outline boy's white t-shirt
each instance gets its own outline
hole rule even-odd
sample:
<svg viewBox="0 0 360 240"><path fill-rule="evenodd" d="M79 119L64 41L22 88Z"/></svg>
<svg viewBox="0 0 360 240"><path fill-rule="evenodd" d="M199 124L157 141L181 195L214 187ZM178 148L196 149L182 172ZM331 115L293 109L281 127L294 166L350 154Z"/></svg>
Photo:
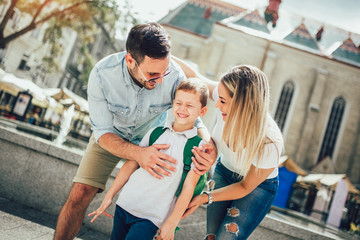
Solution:
<svg viewBox="0 0 360 240"><path fill-rule="evenodd" d="M269 175L267 179L273 178L278 175L278 167L280 156L283 146L283 141L281 132L277 125L270 115L268 115L267 120L267 125L266 134L268 138L272 140L273 143L266 144L264 154L259 166L258 165L258 158L254 159L253 165L263 169L275 168L271 174ZM221 144L221 140L225 122L219 109L216 109L216 122L212 133L212 137L217 147L220 154L220 160L223 165L231 171L239 173L241 169L237 169L235 164L236 156L234 152L223 142ZM213 98L215 102L219 99L218 91L218 87L216 87L213 92ZM246 150L247 149L243 149L243 157Z"/></svg>
<svg viewBox="0 0 360 240"><path fill-rule="evenodd" d="M176 171L169 177L166 176L162 179L155 178L142 168L138 168L131 176L120 192L116 204L131 214L137 217L147 219L154 223L159 229L171 213L175 205L177 197L175 195L181 181L184 163L183 162L183 153L185 145L188 139L197 135L197 127L180 133L173 130L172 123L165 126L166 130L155 142L154 144L170 144L169 148L160 151L171 156L177 160ZM146 133L139 145L146 148L149 144L149 137L154 128ZM201 141L199 145L200 146L206 142ZM194 165L192 164L191 168L193 169Z"/></svg>

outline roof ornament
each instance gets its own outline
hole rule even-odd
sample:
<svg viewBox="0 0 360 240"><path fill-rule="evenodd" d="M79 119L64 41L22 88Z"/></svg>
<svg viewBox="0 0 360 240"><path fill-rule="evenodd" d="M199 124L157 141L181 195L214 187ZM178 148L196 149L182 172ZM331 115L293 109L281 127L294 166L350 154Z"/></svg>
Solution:
<svg viewBox="0 0 360 240"><path fill-rule="evenodd" d="M323 24L316 34L316 40L319 41L321 40L323 31L324 31L324 27Z"/></svg>
<svg viewBox="0 0 360 240"><path fill-rule="evenodd" d="M203 18L208 19L210 18L212 14L211 8L212 7L208 6L205 11L203 15Z"/></svg>
<svg viewBox="0 0 360 240"><path fill-rule="evenodd" d="M264 14L266 22L269 23L270 21L272 22L272 26L273 28L276 27L276 23L279 17L278 13L279 7L280 3L281 5L281 0L269 0L269 4L265 10Z"/></svg>

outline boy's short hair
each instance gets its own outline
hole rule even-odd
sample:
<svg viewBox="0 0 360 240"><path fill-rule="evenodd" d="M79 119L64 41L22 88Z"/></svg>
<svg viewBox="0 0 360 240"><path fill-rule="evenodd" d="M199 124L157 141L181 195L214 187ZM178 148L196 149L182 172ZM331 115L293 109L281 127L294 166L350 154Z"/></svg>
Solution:
<svg viewBox="0 0 360 240"><path fill-rule="evenodd" d="M207 85L202 81L196 78L190 78L181 82L178 86L175 93L176 96L176 92L180 90L187 92L196 93L200 95L200 100L202 107L205 107L207 104L207 100L209 95L209 91Z"/></svg>

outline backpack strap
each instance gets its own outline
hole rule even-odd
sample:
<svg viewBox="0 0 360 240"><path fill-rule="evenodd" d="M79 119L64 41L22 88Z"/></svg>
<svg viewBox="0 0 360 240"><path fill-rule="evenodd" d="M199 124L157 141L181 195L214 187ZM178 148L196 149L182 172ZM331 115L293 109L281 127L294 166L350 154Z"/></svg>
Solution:
<svg viewBox="0 0 360 240"><path fill-rule="evenodd" d="M164 133L166 129L164 127L160 126L154 129L150 135L149 140L149 146L153 145L158 138Z"/></svg>
<svg viewBox="0 0 360 240"><path fill-rule="evenodd" d="M183 159L184 165L181 182L175 195L178 196L180 195L183 185L184 182L188 173L191 169L191 164L192 162L191 157L194 156L191 150L192 150L194 146L199 146L200 143L202 139L198 136L195 136L195 137L188 139L186 144L185 145L183 155ZM195 196L201 194L201 193L204 188L207 178L207 173L205 173L205 174L201 176L195 188L193 196Z"/></svg>
<svg viewBox="0 0 360 240"><path fill-rule="evenodd" d="M183 154L184 170L186 173L191 170L191 165L192 161L191 158L193 155L192 150L194 146L198 146L202 140L198 135L194 137L187 140L187 142L185 145Z"/></svg>

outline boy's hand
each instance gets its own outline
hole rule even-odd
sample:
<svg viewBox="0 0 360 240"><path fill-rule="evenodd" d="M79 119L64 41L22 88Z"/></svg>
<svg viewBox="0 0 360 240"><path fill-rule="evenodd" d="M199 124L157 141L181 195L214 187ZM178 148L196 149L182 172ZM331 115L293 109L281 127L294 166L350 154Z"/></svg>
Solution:
<svg viewBox="0 0 360 240"><path fill-rule="evenodd" d="M144 148L139 152L137 161L141 167L151 174L153 176L159 179L162 179L164 175L165 176L171 176L171 173L168 171L174 171L177 169L172 165L170 163L176 164L177 163L176 159L175 159L170 156L159 151L159 150L168 148L171 146L168 144L154 144L154 145Z"/></svg>
<svg viewBox="0 0 360 240"><path fill-rule="evenodd" d="M156 236L155 237L156 240L173 240L174 238L176 225L175 227L170 225L169 225L165 222L163 226L159 229Z"/></svg>
<svg viewBox="0 0 360 240"><path fill-rule="evenodd" d="M197 174L202 175L209 171L211 167L214 163L216 160L217 154L217 150L214 144L209 143L211 144L205 144L199 147L194 147L192 151L195 157L192 157L192 160L196 168L194 170Z"/></svg>
<svg viewBox="0 0 360 240"><path fill-rule="evenodd" d="M94 216L91 221L92 224L101 214L102 214L107 217L109 217L113 218L113 215L110 214L106 212L106 209L111 205L112 201L112 199L108 198L105 197L101 205L98 209L93 212L87 215L90 216L88 217Z"/></svg>
<svg viewBox="0 0 360 240"><path fill-rule="evenodd" d="M195 211L199 206L203 204L202 197L205 194L201 194L201 195L196 196L192 199L183 215L181 219L184 219L185 218Z"/></svg>

